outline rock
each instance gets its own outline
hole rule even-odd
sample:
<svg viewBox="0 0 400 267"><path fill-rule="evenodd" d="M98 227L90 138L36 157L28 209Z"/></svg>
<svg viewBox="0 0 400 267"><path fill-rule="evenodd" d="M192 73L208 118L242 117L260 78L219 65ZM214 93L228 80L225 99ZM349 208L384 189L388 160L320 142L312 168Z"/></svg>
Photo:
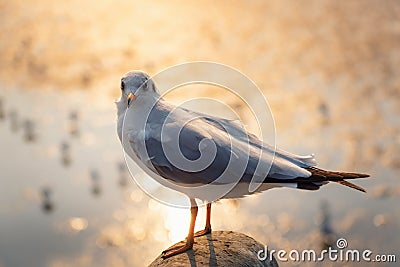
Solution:
<svg viewBox="0 0 400 267"><path fill-rule="evenodd" d="M277 267L278 265L275 259L269 262L269 257L263 261L259 260L257 255L259 251L265 249L264 245L263 245L252 238L240 233L229 231L215 231L205 236L196 237L193 249L166 259L162 259L160 254L148 267L165 266L220 266L238 266L247 267L260 266ZM176 244L183 244L183 241L182 241ZM263 252L260 256L264 256Z"/></svg>

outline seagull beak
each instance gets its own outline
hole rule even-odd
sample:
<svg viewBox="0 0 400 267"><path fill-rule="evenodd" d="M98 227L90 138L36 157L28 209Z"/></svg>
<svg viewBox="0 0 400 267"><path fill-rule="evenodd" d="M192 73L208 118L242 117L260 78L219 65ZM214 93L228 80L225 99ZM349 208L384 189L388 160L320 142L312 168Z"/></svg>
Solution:
<svg viewBox="0 0 400 267"><path fill-rule="evenodd" d="M135 99L135 95L131 92L130 92L127 97L128 101L128 106L129 106L131 102Z"/></svg>

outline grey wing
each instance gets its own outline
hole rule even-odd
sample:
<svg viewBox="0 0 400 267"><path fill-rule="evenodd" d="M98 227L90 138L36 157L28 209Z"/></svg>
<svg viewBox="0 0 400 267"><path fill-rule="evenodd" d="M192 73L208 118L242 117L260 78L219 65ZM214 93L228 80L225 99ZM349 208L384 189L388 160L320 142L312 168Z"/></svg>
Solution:
<svg viewBox="0 0 400 267"><path fill-rule="evenodd" d="M215 143L216 151L215 157L208 167L200 171L187 171L183 170L171 162L166 155L165 149L178 149L176 146L168 147L168 142L162 142L160 136L161 128L168 133L168 127L180 127L178 118L172 123L164 124L160 122L158 127L152 126L150 130L146 132L145 142L149 160L158 174L165 178L173 181L177 183L188 184L207 184L216 180L226 169L230 160L242 160L244 156L248 156L246 164L243 167L244 171L240 172L231 172L231 176L221 182L226 183L235 182L239 180L243 182L250 182L254 175L258 175L261 179L270 177L271 178L288 180L299 177L308 177L312 174L303 167L315 165L315 161L313 156L300 157L281 150L274 151L273 147L264 144L255 136L248 133L236 123L232 121L203 114L184 109L181 109L183 116L190 116L201 117L191 124L183 126L179 134L179 149L185 158L191 160L195 160L199 158L201 154L199 147L202 140L207 139L211 140ZM267 164L272 161L271 157L274 157L271 167L268 173L261 173L255 174L254 172L260 161ZM164 107L163 115L159 116L160 109L153 114L155 118L149 119L153 122L165 117L170 109ZM248 154L248 150L244 149L244 143L246 146L249 139L250 155ZM240 178L236 174L241 173Z"/></svg>
<svg viewBox="0 0 400 267"><path fill-rule="evenodd" d="M229 132L237 138L245 142L248 140L249 144L261 150L268 155L274 155L274 159L267 177L279 179L290 179L300 177L308 177L312 174L303 168L313 167L317 165L315 158L313 154L305 156L299 156L272 146L263 142L255 135L245 131L241 124L235 121L208 115L198 112L187 110L188 111L199 116L203 116L205 120L216 127L221 129L226 128L230 128Z"/></svg>
<svg viewBox="0 0 400 267"><path fill-rule="evenodd" d="M216 180L226 170L230 158L231 152L228 146L221 140L221 136L215 136L213 126L202 122L199 126L187 125L182 128L179 134L178 147L173 142L169 140L162 142L160 137L160 133L158 129L153 129L146 137L145 143L147 152L152 165L159 175L176 183L189 185L200 184L207 184ZM175 159L175 157L168 156L168 153L180 151L185 159L192 161L196 161L201 155L200 142L205 139L212 140L215 144L216 152L214 158L206 168L201 170L190 170L180 167L181 163ZM168 127L179 127L173 123L170 123L163 126L163 131L168 132Z"/></svg>

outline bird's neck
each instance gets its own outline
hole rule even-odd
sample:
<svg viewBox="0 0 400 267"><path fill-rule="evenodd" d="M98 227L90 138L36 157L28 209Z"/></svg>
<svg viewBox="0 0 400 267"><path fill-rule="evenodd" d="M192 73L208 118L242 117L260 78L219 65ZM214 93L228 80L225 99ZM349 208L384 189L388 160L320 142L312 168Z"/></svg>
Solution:
<svg viewBox="0 0 400 267"><path fill-rule="evenodd" d="M134 102L133 101L130 108L134 109L135 110L140 110L140 114L141 113L148 111L149 112L154 106L156 102L162 100L162 99L159 93L157 92L151 92L143 94L138 95Z"/></svg>

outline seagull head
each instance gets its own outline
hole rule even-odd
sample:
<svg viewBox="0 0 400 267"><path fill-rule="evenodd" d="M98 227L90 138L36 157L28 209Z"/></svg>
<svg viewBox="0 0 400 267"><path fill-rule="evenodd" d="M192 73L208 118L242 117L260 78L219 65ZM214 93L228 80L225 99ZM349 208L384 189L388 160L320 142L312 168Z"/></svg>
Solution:
<svg viewBox="0 0 400 267"><path fill-rule="evenodd" d="M154 94L156 91L155 86L149 75L142 71L130 71L124 75L121 79L121 102L128 106L132 104L132 103L137 97L150 94Z"/></svg>

